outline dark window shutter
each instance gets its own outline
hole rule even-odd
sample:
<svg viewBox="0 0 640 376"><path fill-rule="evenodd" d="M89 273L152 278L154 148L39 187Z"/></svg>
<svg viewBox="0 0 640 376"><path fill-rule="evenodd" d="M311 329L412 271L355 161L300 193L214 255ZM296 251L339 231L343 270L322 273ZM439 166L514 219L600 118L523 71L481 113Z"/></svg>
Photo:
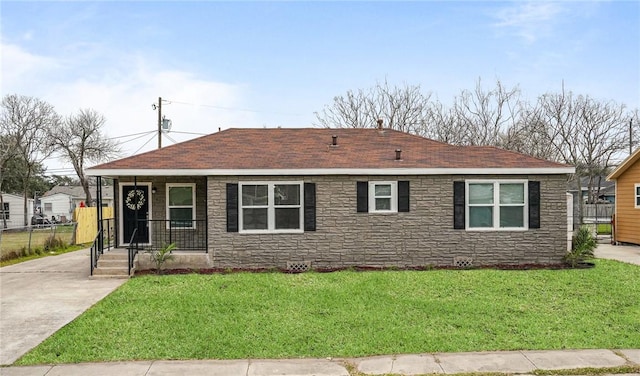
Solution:
<svg viewBox="0 0 640 376"><path fill-rule="evenodd" d="M357 181L357 212L368 212L368 182L364 181Z"/></svg>
<svg viewBox="0 0 640 376"><path fill-rule="evenodd" d="M304 183L304 231L316 231L316 183Z"/></svg>
<svg viewBox="0 0 640 376"><path fill-rule="evenodd" d="M528 210L529 222L529 228L540 228L540 181L528 181L528 202L529 206Z"/></svg>
<svg viewBox="0 0 640 376"><path fill-rule="evenodd" d="M465 229L465 181L455 181L453 186L454 196L454 229Z"/></svg>
<svg viewBox="0 0 640 376"><path fill-rule="evenodd" d="M227 213L227 232L238 232L239 223L238 222L238 184L231 183L227 183L226 205Z"/></svg>
<svg viewBox="0 0 640 376"><path fill-rule="evenodd" d="M409 181L398 181L398 212L409 212L410 200L410 194Z"/></svg>

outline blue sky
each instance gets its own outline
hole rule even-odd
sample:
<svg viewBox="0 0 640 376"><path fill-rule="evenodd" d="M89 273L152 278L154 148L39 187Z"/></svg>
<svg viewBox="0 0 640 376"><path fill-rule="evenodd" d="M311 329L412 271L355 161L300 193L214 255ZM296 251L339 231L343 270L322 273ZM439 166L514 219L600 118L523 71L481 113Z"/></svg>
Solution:
<svg viewBox="0 0 640 376"><path fill-rule="evenodd" d="M532 100L546 92L558 92L563 84L573 92L625 104L631 108L640 107L640 1L560 2L233 2L0 2L2 95L13 93L38 97L51 103L64 116L89 106L107 116L107 134L112 138L156 129L157 114L150 106L161 96L173 103L163 105L163 113L174 122L170 138L178 142L195 136L178 132L209 133L231 127L312 127L315 113L350 89L368 88L385 79L392 85L418 85L447 104L461 89L472 89L479 76L488 87L498 78L508 87L519 85L524 95ZM157 147L150 135L135 140L120 138L125 155ZM165 137L164 145L174 143ZM53 159L48 165L59 167Z"/></svg>

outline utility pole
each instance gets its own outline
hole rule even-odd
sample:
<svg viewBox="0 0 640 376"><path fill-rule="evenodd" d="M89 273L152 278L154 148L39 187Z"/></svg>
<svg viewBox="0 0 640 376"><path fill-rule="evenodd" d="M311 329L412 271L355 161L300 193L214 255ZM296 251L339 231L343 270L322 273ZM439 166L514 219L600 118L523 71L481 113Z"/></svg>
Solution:
<svg viewBox="0 0 640 376"><path fill-rule="evenodd" d="M170 120L166 119L163 118L162 113L162 103L163 101L161 97L158 98L158 103L153 103L152 105L152 109L154 110L158 110L158 148L159 150L162 146L162 130L164 124L167 128L168 129L170 129ZM165 100L165 101L170 103L170 102Z"/></svg>
<svg viewBox="0 0 640 376"><path fill-rule="evenodd" d="M162 99L163 98L159 97L158 102L158 148L159 150L162 146L161 136L162 132L162 113L161 115L162 109Z"/></svg>

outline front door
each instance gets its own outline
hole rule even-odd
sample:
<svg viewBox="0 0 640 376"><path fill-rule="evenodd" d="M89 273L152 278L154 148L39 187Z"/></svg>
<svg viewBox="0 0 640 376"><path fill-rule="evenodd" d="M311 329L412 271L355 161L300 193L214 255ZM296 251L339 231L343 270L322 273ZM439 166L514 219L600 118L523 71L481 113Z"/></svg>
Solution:
<svg viewBox="0 0 640 376"><path fill-rule="evenodd" d="M144 244L149 243L149 225L148 221L149 217L149 186L145 185L122 185L122 191L121 210L123 221L123 242L128 244L137 225L138 230L133 241Z"/></svg>

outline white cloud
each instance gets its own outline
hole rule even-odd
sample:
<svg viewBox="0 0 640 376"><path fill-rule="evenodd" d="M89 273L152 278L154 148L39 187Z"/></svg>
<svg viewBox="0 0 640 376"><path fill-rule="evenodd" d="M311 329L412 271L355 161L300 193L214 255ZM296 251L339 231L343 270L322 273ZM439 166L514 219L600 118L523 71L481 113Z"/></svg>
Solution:
<svg viewBox="0 0 640 376"><path fill-rule="evenodd" d="M2 91L3 94L8 93L10 89L20 85L25 82L33 81L33 75L37 72L45 74L59 67L56 60L51 58L32 54L28 52L16 45L2 42L0 45L1 55Z"/></svg>
<svg viewBox="0 0 640 376"><path fill-rule="evenodd" d="M105 131L110 138L137 133L157 130L157 112L151 106L160 97L175 103L163 103L162 113L173 122L172 132L167 137L163 137L163 145L173 144L169 138L179 142L198 136L178 133L183 132L208 134L216 132L219 128L261 126L254 114L249 112L224 110L215 107L234 108L245 108L244 99L247 87L202 79L195 74L175 69L166 69L140 55L130 56L118 55L116 59L111 59L106 53L88 61L34 55L15 45L2 43L2 95L13 93L37 97L52 104L61 115L68 115L76 112L81 108L92 108L105 115L107 120ZM157 140L152 133L137 140L120 144L125 155L150 150L157 147ZM63 167L59 161L50 161L46 164L51 168Z"/></svg>
<svg viewBox="0 0 640 376"><path fill-rule="evenodd" d="M512 6L498 10L494 16L499 20L494 26L502 29L506 29L511 31L528 42L534 42L540 38L545 37L550 35L556 19L563 11L559 4L548 2L534 1L536 2L527 2L517 3Z"/></svg>

